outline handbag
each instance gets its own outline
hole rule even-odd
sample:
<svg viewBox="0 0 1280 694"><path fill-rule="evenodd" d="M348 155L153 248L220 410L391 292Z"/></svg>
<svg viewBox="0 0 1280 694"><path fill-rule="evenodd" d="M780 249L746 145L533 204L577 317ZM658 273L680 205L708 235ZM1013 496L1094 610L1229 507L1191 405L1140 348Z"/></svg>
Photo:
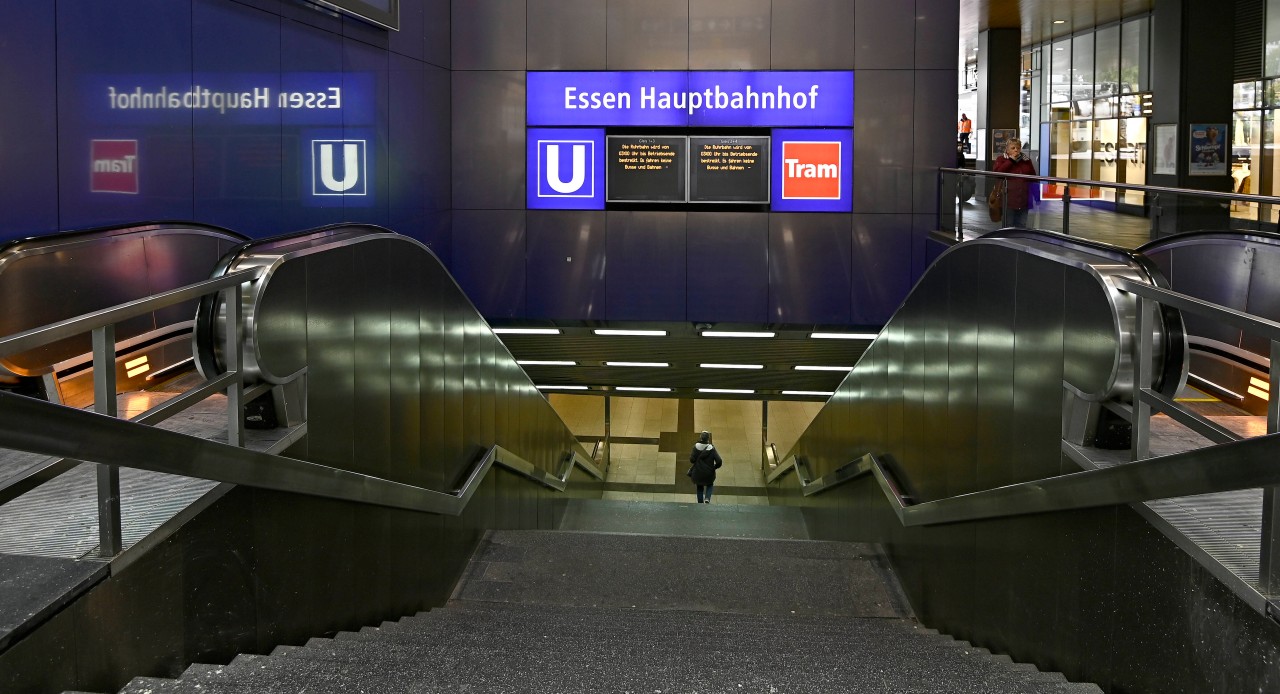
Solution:
<svg viewBox="0 0 1280 694"><path fill-rule="evenodd" d="M996 222L1001 222L1002 216L1006 183L1001 182L992 188L988 198L988 210L991 221Z"/></svg>

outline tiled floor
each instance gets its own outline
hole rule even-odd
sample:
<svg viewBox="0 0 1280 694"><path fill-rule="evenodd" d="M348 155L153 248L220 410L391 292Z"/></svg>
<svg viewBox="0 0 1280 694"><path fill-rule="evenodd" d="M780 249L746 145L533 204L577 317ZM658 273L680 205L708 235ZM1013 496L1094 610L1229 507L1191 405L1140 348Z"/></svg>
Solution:
<svg viewBox="0 0 1280 694"><path fill-rule="evenodd" d="M607 490L604 498L621 500L687 502L693 501L693 488L683 476L689 452L661 451L657 441L663 433L678 432L679 402L675 399L651 398L612 398L610 404L610 435L615 438L652 439L654 443L614 442L611 446L607 484L626 488ZM716 487L725 491L761 490L758 494L724 493L714 495L715 503L766 504L761 466L762 444L761 437L762 403L758 401L715 400L694 400L692 431L708 430L725 463L718 473ZM796 402L769 402L769 439L783 456L822 407L822 403ZM577 436L596 437L604 435L604 398L597 396L551 394L549 400L569 427Z"/></svg>

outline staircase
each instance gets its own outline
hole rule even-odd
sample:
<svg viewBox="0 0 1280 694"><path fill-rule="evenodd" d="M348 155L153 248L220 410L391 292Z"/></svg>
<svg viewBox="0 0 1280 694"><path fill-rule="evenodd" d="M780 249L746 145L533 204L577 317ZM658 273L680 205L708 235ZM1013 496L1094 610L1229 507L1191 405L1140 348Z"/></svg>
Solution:
<svg viewBox="0 0 1280 694"><path fill-rule="evenodd" d="M176 680L137 678L120 691L130 694L285 694L437 692L800 692L1003 693L1101 692L1095 685L1068 683L1060 673L1045 673L916 625L883 558L873 545L738 536L743 528L775 526L790 535L799 516L795 509L595 501L569 510L565 525L609 517L632 532L494 531L486 538L446 607L296 646L279 646L268 656L240 655L228 665L192 665ZM655 524L679 534L642 534Z"/></svg>

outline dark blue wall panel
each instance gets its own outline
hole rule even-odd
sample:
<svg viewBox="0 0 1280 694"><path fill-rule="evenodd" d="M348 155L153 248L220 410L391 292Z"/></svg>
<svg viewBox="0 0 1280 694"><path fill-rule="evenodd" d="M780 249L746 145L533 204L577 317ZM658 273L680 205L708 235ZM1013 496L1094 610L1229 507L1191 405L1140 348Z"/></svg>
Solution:
<svg viewBox="0 0 1280 694"><path fill-rule="evenodd" d="M906 214L854 214L853 219L853 268L851 325L882 326L898 307L914 283L912 272L913 216Z"/></svg>
<svg viewBox="0 0 1280 694"><path fill-rule="evenodd" d="M393 150L400 156L414 156L413 152L405 153L388 146L389 101L388 84L389 54L368 44L348 38L343 41L343 72L344 90L350 87L354 90L372 89L372 109L349 107L342 108L344 137L350 140L368 140L368 194L363 196L342 196L345 219L384 225L388 225L389 155Z"/></svg>
<svg viewBox="0 0 1280 694"><path fill-rule="evenodd" d="M691 322L738 322L761 323L768 321L768 240L769 234L768 215L748 213L689 213L688 218L686 273L688 290L686 315Z"/></svg>
<svg viewBox="0 0 1280 694"><path fill-rule="evenodd" d="M193 217L192 112L186 109L135 111L112 110L108 90L131 91L139 87L189 91L192 85L191 2L139 1L117 3L75 3L74 10L58 12L58 86L60 226L70 228L133 220L189 218ZM93 141L124 141L135 152L136 192L91 192ZM112 156L118 162L128 155Z"/></svg>
<svg viewBox="0 0 1280 694"><path fill-rule="evenodd" d="M598 320L606 318L605 263L605 212L579 211L528 211L526 256L527 270L526 308L528 317L570 320Z"/></svg>
<svg viewBox="0 0 1280 694"><path fill-rule="evenodd" d="M686 212L631 212L608 212L606 276L608 316L611 320L665 321L685 320L686 276Z"/></svg>
<svg viewBox="0 0 1280 694"><path fill-rule="evenodd" d="M194 218L254 236L268 236L284 230L284 212L282 197L282 129L280 113L272 110L248 122L213 111L201 111L192 114L195 131L194 154ZM194 84L267 87L277 94L280 88L279 70L281 18L246 6L214 0L198 0L193 4Z"/></svg>
<svg viewBox="0 0 1280 694"><path fill-rule="evenodd" d="M851 226L849 214L772 214L769 238L769 321L780 323L845 324L850 321L851 255Z"/></svg>
<svg viewBox="0 0 1280 694"><path fill-rule="evenodd" d="M0 95L8 95L0 99L0 219L0 241L39 234L57 229L58 170L57 165L57 125L49 108L56 101L55 68L55 16L53 3L8 2L3 7L4 26L0 47Z"/></svg>
<svg viewBox="0 0 1280 694"><path fill-rule="evenodd" d="M346 215L340 200L322 205L304 205L303 200L308 196L311 185L308 166L311 155L303 137L286 134L283 140L283 194L287 211L285 223L288 229L300 229L345 221ZM298 73L341 74L343 65L343 45L340 36L315 30L303 24L286 21L282 23L281 69L284 74ZM285 132L304 126L297 120L312 121L309 125L325 128L326 135L333 137L344 130L342 120L315 122L314 118L285 114L284 119Z"/></svg>
<svg viewBox="0 0 1280 694"><path fill-rule="evenodd" d="M452 254L452 273L461 287L484 316L491 318L512 318L525 315L525 212L521 210L482 210L478 211L458 210L453 215Z"/></svg>

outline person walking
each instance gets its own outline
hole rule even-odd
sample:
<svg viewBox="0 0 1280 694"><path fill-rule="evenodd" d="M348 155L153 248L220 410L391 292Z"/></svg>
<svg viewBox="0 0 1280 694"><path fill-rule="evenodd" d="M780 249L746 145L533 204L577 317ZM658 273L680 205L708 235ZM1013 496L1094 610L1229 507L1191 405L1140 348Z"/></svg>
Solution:
<svg viewBox="0 0 1280 694"><path fill-rule="evenodd" d="M972 122L965 113L962 113L958 125L959 143L963 152L967 153L970 148L970 139L972 131Z"/></svg>
<svg viewBox="0 0 1280 694"><path fill-rule="evenodd" d="M1030 190L1030 180L1017 178L1011 178L996 184L1006 186L1003 222L1004 227L1027 228L1028 213L1031 199ZM1036 175L1035 167L1030 158L1022 150L1021 142L1016 139L1012 139L1007 142L1004 153L995 160L993 168L995 172L1031 175Z"/></svg>
<svg viewBox="0 0 1280 694"><path fill-rule="evenodd" d="M690 466L688 475L697 487L697 502L710 504L716 475L716 470L722 466L723 460L711 441L711 434L707 431L701 431L698 442L694 444L689 458Z"/></svg>

